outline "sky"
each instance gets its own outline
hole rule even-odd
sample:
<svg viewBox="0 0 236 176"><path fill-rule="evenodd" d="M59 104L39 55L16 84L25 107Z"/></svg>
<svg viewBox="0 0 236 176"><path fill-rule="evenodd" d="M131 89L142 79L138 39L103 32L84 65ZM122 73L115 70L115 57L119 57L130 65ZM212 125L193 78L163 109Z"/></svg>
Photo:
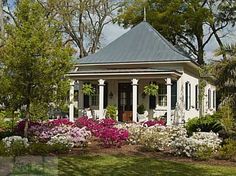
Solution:
<svg viewBox="0 0 236 176"><path fill-rule="evenodd" d="M109 25L105 26L103 33L102 42L102 47L103 47L110 43L119 37L123 34L130 30L131 29L125 29L116 24L107 24ZM210 61L213 57L215 60L214 52L218 47L218 45L213 36L212 38L205 48L205 57L206 61ZM224 36L223 42L226 44L236 43L236 27L232 28L229 28L222 33L228 33L228 31L230 31L230 35L229 33L225 38Z"/></svg>

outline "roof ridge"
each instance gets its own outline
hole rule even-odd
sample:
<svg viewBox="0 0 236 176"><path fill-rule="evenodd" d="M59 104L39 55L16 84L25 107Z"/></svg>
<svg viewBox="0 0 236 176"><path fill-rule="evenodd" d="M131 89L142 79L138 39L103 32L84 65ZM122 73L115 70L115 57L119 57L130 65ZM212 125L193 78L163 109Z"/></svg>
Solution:
<svg viewBox="0 0 236 176"><path fill-rule="evenodd" d="M161 38L164 43L165 44L172 50L177 53L191 60L193 59L189 56L190 57L188 57L181 52L171 43L162 35L150 24L147 22L141 22L146 24L150 27L151 27L152 30Z"/></svg>

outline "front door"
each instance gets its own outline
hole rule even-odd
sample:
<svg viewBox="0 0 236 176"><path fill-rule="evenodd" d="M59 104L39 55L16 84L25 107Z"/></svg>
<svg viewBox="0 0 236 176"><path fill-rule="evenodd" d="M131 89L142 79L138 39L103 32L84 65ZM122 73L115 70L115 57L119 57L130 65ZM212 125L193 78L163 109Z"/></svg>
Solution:
<svg viewBox="0 0 236 176"><path fill-rule="evenodd" d="M121 121L132 121L132 88L131 83L119 83L118 86L118 120Z"/></svg>

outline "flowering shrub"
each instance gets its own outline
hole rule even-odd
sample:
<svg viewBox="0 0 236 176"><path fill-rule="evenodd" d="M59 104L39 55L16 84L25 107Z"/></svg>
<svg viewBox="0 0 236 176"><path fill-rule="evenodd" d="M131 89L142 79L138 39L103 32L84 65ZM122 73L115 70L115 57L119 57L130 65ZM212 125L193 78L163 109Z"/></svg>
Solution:
<svg viewBox="0 0 236 176"><path fill-rule="evenodd" d="M129 135L128 131L124 129L120 129L113 126L117 123L115 120L109 118L96 121L85 116L76 120L75 124L80 127L84 126L85 127L96 137L103 143L104 147L110 147L114 146L119 147L124 144L127 140Z"/></svg>
<svg viewBox="0 0 236 176"><path fill-rule="evenodd" d="M149 127L157 125L161 125L164 126L165 125L165 121L163 120L149 120L145 122L144 121L143 125Z"/></svg>
<svg viewBox="0 0 236 176"><path fill-rule="evenodd" d="M139 123L125 123L123 124L119 124L114 127L116 127L120 129L124 129L128 131L129 135L128 140L127 140L129 144L136 145L134 144L138 144L140 143L141 135L144 135L145 131L147 128L141 124Z"/></svg>
<svg viewBox="0 0 236 176"><path fill-rule="evenodd" d="M35 139L41 142L50 142L51 140L52 144L55 140L63 140L60 142L64 143L67 142L68 146L75 147L82 147L86 146L91 135L91 133L84 128L80 128L75 126L69 125L70 126L66 125L63 124L59 126L50 127L51 124L43 124L39 125L33 126L28 130L30 131L32 136L34 136ZM65 139L66 137L66 141Z"/></svg>
<svg viewBox="0 0 236 176"><path fill-rule="evenodd" d="M28 140L27 138L23 138L20 136L10 136L12 137L7 137L3 139L2 140L2 141L7 153L10 155L18 156L19 155L25 154L27 151L27 149L29 145Z"/></svg>
<svg viewBox="0 0 236 176"><path fill-rule="evenodd" d="M58 119L52 120L48 122L49 126L51 126L56 127L54 126L68 125L69 126L74 124L74 123L69 121L69 119L65 118L61 119Z"/></svg>
<svg viewBox="0 0 236 176"><path fill-rule="evenodd" d="M206 159L211 156L213 152L216 152L219 148L222 141L218 136L218 134L211 132L197 132L192 134L194 135L188 138L183 136L175 139L175 140L171 142L172 153L176 155L183 155L189 157L197 158L202 159Z"/></svg>
<svg viewBox="0 0 236 176"><path fill-rule="evenodd" d="M24 134L25 122L27 121L23 120L19 122L16 127L15 132L19 135L23 135ZM29 121L28 124L29 128L36 125L40 125L40 123L31 121Z"/></svg>
<svg viewBox="0 0 236 176"><path fill-rule="evenodd" d="M168 127L162 126L151 126L153 127L148 127L143 134L142 136L141 134L140 144L147 150L153 150L157 151L170 150L170 143L178 137L185 136L187 135L186 129L180 126L166 126Z"/></svg>

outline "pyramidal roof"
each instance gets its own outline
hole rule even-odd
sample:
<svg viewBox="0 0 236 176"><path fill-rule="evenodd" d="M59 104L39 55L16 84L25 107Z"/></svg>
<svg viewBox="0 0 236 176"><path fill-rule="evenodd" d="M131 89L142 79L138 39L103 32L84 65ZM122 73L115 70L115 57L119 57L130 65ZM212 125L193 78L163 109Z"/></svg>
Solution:
<svg viewBox="0 0 236 176"><path fill-rule="evenodd" d="M145 62L155 62L188 61L192 61L192 59L188 56L176 48L169 42L157 31L147 22L142 22L136 26L108 45L96 53L83 58L76 61L81 64L97 64L122 63Z"/></svg>

